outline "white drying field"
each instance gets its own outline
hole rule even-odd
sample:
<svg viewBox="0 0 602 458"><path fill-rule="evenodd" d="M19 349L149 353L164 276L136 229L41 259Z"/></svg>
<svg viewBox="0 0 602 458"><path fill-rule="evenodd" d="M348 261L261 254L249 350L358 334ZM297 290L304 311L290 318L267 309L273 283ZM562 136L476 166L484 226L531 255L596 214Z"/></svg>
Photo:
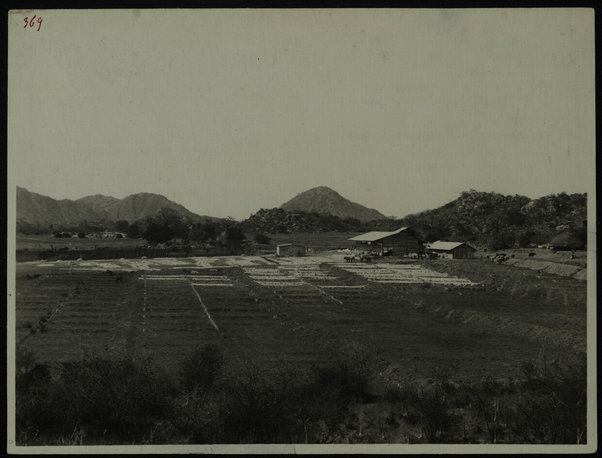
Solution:
<svg viewBox="0 0 602 458"><path fill-rule="evenodd" d="M57 268L72 271L156 271L168 269L180 270L209 269L217 267L241 267L255 281L263 286L299 286L308 280L324 282L324 287L338 287L329 283L337 278L320 268L320 264L329 264L358 275L371 282L401 284L430 283L440 285L471 286L476 284L469 280L434 271L415 264L359 263L344 263L342 254L332 254L301 257L279 258L272 256L234 256L138 259L70 261L38 262L26 263L39 267ZM228 285L224 278L211 279L203 275L203 285ZM177 276L158 276L152 277L147 275L146 280L175 280Z"/></svg>
<svg viewBox="0 0 602 458"><path fill-rule="evenodd" d="M441 285L468 286L477 285L469 280L452 276L425 268L419 265L405 264L362 264L346 263L344 264L336 264L336 266L345 270L359 275L373 282L380 283L410 284L423 283L431 283Z"/></svg>

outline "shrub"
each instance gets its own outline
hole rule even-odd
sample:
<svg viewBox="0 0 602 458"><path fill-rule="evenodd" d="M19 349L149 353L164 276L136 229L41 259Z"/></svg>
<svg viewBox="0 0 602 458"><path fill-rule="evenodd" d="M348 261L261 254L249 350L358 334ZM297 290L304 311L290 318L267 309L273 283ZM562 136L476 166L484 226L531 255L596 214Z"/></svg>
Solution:
<svg viewBox="0 0 602 458"><path fill-rule="evenodd" d="M560 360L555 360L550 363L526 364L523 369L524 377L520 389L520 395L514 405L510 406L507 413L509 429L517 441L529 443L571 444L582 443L586 430L586 382L587 366L583 355L577 362L564 362Z"/></svg>
<svg viewBox="0 0 602 458"><path fill-rule="evenodd" d="M214 345L208 345L203 348L193 352L180 364L180 372L184 386L187 390L192 391L196 389L205 390L212 388L224 366L224 360L220 349Z"/></svg>
<svg viewBox="0 0 602 458"><path fill-rule="evenodd" d="M253 239L256 243L261 244L269 244L271 241L270 237L267 236L267 235L260 233L258 234L256 234Z"/></svg>

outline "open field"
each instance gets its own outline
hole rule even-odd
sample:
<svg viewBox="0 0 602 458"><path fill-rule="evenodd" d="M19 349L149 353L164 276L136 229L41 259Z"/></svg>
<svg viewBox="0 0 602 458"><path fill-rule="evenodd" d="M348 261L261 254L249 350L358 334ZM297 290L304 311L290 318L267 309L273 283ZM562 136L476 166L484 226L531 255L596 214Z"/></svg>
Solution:
<svg viewBox="0 0 602 458"><path fill-rule="evenodd" d="M454 380L480 380L488 376L501 379L517 376L522 362L546 356L585 352L586 304L585 282L484 261L432 261L361 264L343 262L342 254L327 254L301 258L247 256L17 263L16 332L17 347L33 351L39 361L53 363L97 356L116 359L124 356L151 357L165 367L173 367L193 350L211 342L221 348L231 364L244 365L251 361L260 366L276 367L285 363L305 367L328 360L334 350L352 344L375 352L383 362L382 383L426 379L441 370L448 370Z"/></svg>
<svg viewBox="0 0 602 458"><path fill-rule="evenodd" d="M142 239L135 239L123 238L119 239L111 238L57 238L51 235L31 235L17 234L16 241L16 250L41 251L56 249L67 248L71 250L82 250L93 249L94 247L103 248L132 248L138 246L142 246L148 244Z"/></svg>

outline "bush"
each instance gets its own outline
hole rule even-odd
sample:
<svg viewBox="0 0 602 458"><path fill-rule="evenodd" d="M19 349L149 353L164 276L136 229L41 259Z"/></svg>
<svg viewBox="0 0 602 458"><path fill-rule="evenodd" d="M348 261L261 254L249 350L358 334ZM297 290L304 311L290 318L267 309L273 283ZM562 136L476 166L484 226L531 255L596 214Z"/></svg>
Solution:
<svg viewBox="0 0 602 458"><path fill-rule="evenodd" d="M203 348L193 352L180 364L180 374L185 388L190 391L197 390L207 390L213 387L224 366L224 360L220 349L214 345L208 345Z"/></svg>
<svg viewBox="0 0 602 458"><path fill-rule="evenodd" d="M586 238L583 241L583 235L570 232L564 232L559 234L551 239L550 244L554 249L559 250L578 250L583 248L585 244Z"/></svg>
<svg viewBox="0 0 602 458"><path fill-rule="evenodd" d="M148 362L139 364L131 360L112 361L101 359L94 359L63 364L56 380L51 380L46 366L36 365L17 378L17 430L21 432L22 441L32 437L31 432L36 431L36 437L52 437L45 444L60 442L79 430L78 437L90 444L99 443L140 443L147 439L160 421L168 417L171 403L169 398L173 392L166 378L158 374Z"/></svg>
<svg viewBox="0 0 602 458"><path fill-rule="evenodd" d="M266 235L261 233L254 235L254 241L259 244L269 244L271 241L270 237L269 237Z"/></svg>
<svg viewBox="0 0 602 458"><path fill-rule="evenodd" d="M587 368L584 356L578 361L569 363L556 360L550 363L545 362L537 364L528 363L523 366L524 379L520 388L520 395L516 403L509 408L507 414L509 428L516 441L529 443L570 444L580 443L584 440L586 431L586 415L587 407L586 390Z"/></svg>

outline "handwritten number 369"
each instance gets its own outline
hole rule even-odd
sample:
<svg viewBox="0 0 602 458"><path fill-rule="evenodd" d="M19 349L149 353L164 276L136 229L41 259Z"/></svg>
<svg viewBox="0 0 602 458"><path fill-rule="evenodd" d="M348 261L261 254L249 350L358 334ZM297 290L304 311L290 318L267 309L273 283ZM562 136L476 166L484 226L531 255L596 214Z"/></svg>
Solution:
<svg viewBox="0 0 602 458"><path fill-rule="evenodd" d="M24 28L31 27L29 28L34 27L36 22L38 23L38 27L37 31L39 31L41 27L42 23L42 17L37 17L37 22L36 20L36 16L38 15L34 15L30 20L28 17L23 18L25 23Z"/></svg>

